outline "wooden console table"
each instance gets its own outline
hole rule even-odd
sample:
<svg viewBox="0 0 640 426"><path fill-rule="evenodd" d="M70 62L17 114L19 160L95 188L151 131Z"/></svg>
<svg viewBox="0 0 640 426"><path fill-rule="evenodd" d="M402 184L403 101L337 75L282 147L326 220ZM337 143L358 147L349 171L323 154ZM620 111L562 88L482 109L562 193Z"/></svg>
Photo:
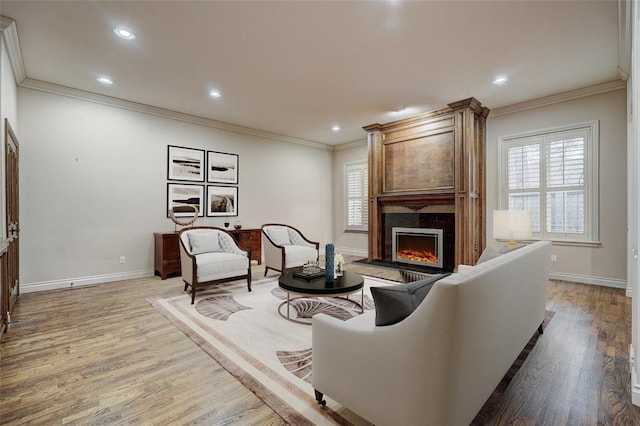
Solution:
<svg viewBox="0 0 640 426"><path fill-rule="evenodd" d="M179 245L179 232L160 232L154 233L155 247L155 252L154 273L164 279L170 276L176 276L181 274L181 269ZM261 229L242 229L234 230L227 230L236 240L241 248L247 249L251 249L251 261L255 260L259 265L261 262Z"/></svg>

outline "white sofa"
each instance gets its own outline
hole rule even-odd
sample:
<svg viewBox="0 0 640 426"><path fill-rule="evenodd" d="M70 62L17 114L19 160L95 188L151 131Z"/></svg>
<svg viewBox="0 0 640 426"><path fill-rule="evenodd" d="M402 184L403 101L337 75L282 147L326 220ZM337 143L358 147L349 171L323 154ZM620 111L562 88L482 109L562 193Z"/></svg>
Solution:
<svg viewBox="0 0 640 426"><path fill-rule="evenodd" d="M546 305L551 249L551 242L536 242L472 267L467 266L435 283L426 297L410 315L394 325L375 326L375 310L346 321L320 314L313 317L312 332L313 385L317 400L322 403L323 394L376 425L469 425L537 329L540 333Z"/></svg>

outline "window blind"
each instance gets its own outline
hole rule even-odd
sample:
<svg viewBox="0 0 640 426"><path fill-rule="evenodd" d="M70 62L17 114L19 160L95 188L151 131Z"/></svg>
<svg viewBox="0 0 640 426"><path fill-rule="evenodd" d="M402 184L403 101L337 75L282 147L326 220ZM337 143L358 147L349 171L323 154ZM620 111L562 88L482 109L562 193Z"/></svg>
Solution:
<svg viewBox="0 0 640 426"><path fill-rule="evenodd" d="M597 176L597 121L584 124L543 131L538 134L532 133L526 135L500 139L501 149L501 166L503 171L500 184L503 189L500 205L504 208L519 210L531 210L533 214L533 232L541 238L556 240L594 241L597 234L597 185L590 184Z"/></svg>
<svg viewBox="0 0 640 426"><path fill-rule="evenodd" d="M368 226L368 170L366 162L346 164L345 169L346 217L346 228L353 230L367 230Z"/></svg>

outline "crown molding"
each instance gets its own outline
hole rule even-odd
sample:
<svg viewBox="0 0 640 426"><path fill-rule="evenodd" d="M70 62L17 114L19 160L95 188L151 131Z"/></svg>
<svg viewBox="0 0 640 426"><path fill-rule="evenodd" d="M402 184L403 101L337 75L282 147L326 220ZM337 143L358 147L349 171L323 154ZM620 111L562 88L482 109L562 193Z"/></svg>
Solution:
<svg viewBox="0 0 640 426"><path fill-rule="evenodd" d="M493 118L504 115L542 107L585 97L627 88L627 83L621 79L570 91L560 93L527 101L498 108L491 110L489 114L489 118Z"/></svg>
<svg viewBox="0 0 640 426"><path fill-rule="evenodd" d="M333 150L335 151L339 151L367 145L367 141L366 139L362 139L337 145L335 145Z"/></svg>
<svg viewBox="0 0 640 426"><path fill-rule="evenodd" d="M12 19L4 16L0 16L0 28L7 51L13 72L16 84L19 84L26 79L26 73L17 33L16 22Z"/></svg>
<svg viewBox="0 0 640 426"><path fill-rule="evenodd" d="M86 91L39 80L27 78L18 85L21 87L41 91L123 109L153 115L217 129L283 142L295 144L323 150L332 151L333 146L325 144L292 137L223 122L202 117L170 110Z"/></svg>

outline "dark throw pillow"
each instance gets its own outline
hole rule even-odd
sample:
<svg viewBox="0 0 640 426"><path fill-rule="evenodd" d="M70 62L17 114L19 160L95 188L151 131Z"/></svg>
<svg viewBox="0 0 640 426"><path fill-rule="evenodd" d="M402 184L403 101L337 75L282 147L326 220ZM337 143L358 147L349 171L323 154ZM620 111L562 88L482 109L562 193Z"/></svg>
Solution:
<svg viewBox="0 0 640 426"><path fill-rule="evenodd" d="M400 322L412 313L419 305L427 295L435 282L449 274L444 274L405 284L380 287L371 287L371 291L374 301L376 312L376 317L375 322L376 326L381 326L394 324Z"/></svg>

